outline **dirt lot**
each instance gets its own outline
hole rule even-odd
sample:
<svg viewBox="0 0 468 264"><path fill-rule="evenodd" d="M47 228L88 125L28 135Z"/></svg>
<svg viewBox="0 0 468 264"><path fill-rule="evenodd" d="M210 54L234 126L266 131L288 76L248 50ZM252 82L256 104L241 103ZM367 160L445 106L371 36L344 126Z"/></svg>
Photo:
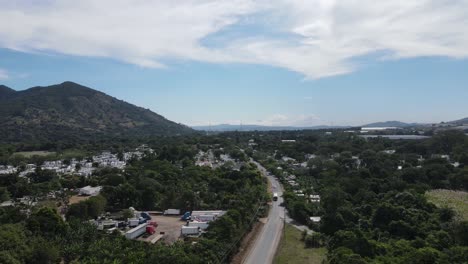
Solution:
<svg viewBox="0 0 468 264"><path fill-rule="evenodd" d="M90 196L82 196L74 195L69 198L69 203L70 205L81 202L82 201L86 200L90 198Z"/></svg>
<svg viewBox="0 0 468 264"><path fill-rule="evenodd" d="M161 233L159 232L164 232L165 234L163 238L164 242L170 244L174 243L176 241L180 238L181 228L181 227L185 222L180 220L180 216L173 216L155 215L151 215L152 219L151 221L156 221L158 224L155 235L152 235L151 238L156 237L154 236Z"/></svg>

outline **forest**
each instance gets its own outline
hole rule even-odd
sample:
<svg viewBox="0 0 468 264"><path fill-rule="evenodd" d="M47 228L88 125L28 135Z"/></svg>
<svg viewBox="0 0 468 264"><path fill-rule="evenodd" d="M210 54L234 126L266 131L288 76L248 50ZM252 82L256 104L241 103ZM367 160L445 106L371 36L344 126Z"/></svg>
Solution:
<svg viewBox="0 0 468 264"><path fill-rule="evenodd" d="M29 175L27 180L14 174L0 176L0 195L2 201L27 195L39 196L61 188L78 188L86 185L103 186L101 195L69 207L65 220L60 217L56 210L47 205L30 208L0 207L0 263L48 263L212 263L229 262L239 246L239 242L264 210L269 197L266 191L266 183L254 166L248 163L248 156L261 163L281 181L285 187L284 204L293 219L310 227L315 233L303 237L305 247L326 247L328 251L326 263L468 263L468 222L453 208L436 206L427 199L426 192L438 189L468 191L468 136L458 131L440 132L425 140L391 140L383 138L367 139L337 129L331 134L324 131L232 132L216 134L150 138L144 141L154 149L156 153L139 160L132 160L126 170L102 169L89 178L73 176L60 177L47 171L39 170ZM209 227L207 234L194 243L181 241L171 245L158 244L154 245L128 240L117 234L104 234L85 222L106 212L115 212L131 206L147 210L159 210L174 207L189 211L195 209L222 209L228 211L227 215ZM194 165L194 157L199 150L216 149L215 156L227 153L243 164L239 171L226 165L215 169ZM78 144L65 147L81 153L84 157L98 150L124 151L143 142L134 140ZM2 146L4 164L14 161L19 163L44 162L42 157L15 157L14 153L32 146ZM320 195L321 201L317 204L296 194L299 189L306 195ZM289 175L295 175L298 186L290 186L285 178ZM60 153L63 146L40 149ZM321 216L321 223L312 223L309 216ZM284 143L282 139L296 140L292 143Z"/></svg>
<svg viewBox="0 0 468 264"><path fill-rule="evenodd" d="M195 139L185 139L184 141L160 143L155 147L158 154L148 155L140 160L132 160L124 171L116 169L102 169L87 178L70 175L61 177L49 171L36 170L24 179L15 174L0 176L3 195L14 199L26 196L39 197L53 190L78 188L87 185L104 187L100 195L69 206L64 221L57 211L56 204L44 204L31 207L0 207L0 263L101 263L227 263L236 252L241 240L264 210L265 203L269 198L266 191L266 182L253 165L246 163L238 170L233 170L227 165L214 169L194 165L193 158L198 149L207 149L210 145L198 141L198 145L190 143ZM203 236L194 243L182 240L171 245L160 243L155 245L129 240L119 234L108 234L98 231L95 226L88 223L87 219L94 219L106 212L116 212L133 206L142 210L161 210L169 208L180 208L184 211L208 209L221 209L227 211L226 215L214 222ZM240 154L233 150L233 154ZM227 146L226 150L233 149Z"/></svg>
<svg viewBox="0 0 468 264"><path fill-rule="evenodd" d="M459 213L448 207L438 208L427 200L425 193L430 190L441 189L468 191L468 143L468 138L464 133L456 131L447 131L435 135L429 140L391 140L380 138L366 140L356 136L338 132L328 136L318 133L278 133L267 138L258 136L253 138L257 144L251 153L254 158L260 161L276 175L284 175L294 174L301 187L290 187L284 177L280 176L286 189L284 197L290 216L299 222L310 226L316 233L303 238L307 247L327 247L328 251L327 263L468 263L468 219L463 219ZM313 203L296 194L297 189L303 189L306 195L318 194L322 197L320 203ZM306 162L307 166L303 167L281 161L281 157L293 157L298 163ZM321 223L311 223L309 216L321 216ZM280 141L280 137L297 140L292 144L285 144ZM315 154L314 158L307 160L305 154Z"/></svg>

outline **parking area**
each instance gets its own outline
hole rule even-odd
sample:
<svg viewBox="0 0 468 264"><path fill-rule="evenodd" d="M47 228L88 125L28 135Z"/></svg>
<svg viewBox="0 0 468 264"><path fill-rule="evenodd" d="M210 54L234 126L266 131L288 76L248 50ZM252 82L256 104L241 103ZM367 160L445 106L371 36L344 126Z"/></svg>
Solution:
<svg viewBox="0 0 468 264"><path fill-rule="evenodd" d="M180 220L180 216L170 216L158 215L150 214L152 221L156 221L158 225L156 229L156 233L146 238L141 238L146 241L150 241L163 232L165 233L161 239L164 243L171 244L177 241L181 236L181 227L185 222Z"/></svg>

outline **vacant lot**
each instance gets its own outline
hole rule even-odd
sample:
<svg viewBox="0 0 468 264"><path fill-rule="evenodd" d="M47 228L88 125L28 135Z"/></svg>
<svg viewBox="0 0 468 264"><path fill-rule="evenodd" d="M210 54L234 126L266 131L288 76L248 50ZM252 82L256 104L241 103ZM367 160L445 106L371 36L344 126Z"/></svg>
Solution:
<svg viewBox="0 0 468 264"><path fill-rule="evenodd" d="M166 243L171 244L178 240L180 238L181 232L181 226L185 224L185 222L180 220L180 216L171 216L155 215L151 215L152 219L151 221L155 221L158 223L158 227L156 229L156 233L159 234L160 232L164 232L165 234L163 239Z"/></svg>
<svg viewBox="0 0 468 264"><path fill-rule="evenodd" d="M434 203L437 207L448 207L454 209L459 217L460 217L464 220L468 220L468 192L439 189L440 190L434 190L426 192L426 196L430 202Z"/></svg>
<svg viewBox="0 0 468 264"><path fill-rule="evenodd" d="M321 264L326 257L326 248L305 248L304 242L300 240L301 238L301 231L297 230L297 229L290 225L285 225L285 232L278 248L277 254L274 261L275 264L284 264L288 263L295 264Z"/></svg>
<svg viewBox="0 0 468 264"><path fill-rule="evenodd" d="M90 198L92 196L84 196L74 195L69 198L69 203L70 205L78 203L82 201L84 201Z"/></svg>

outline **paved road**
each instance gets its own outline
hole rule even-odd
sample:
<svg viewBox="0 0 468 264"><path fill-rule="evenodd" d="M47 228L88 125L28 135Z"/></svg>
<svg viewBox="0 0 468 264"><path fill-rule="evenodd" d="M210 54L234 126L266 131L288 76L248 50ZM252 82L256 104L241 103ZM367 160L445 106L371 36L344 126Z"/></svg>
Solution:
<svg viewBox="0 0 468 264"><path fill-rule="evenodd" d="M279 243L284 226L285 209L279 205L283 202L282 194L283 190L281 184L272 176L267 175L266 169L259 164L253 161L251 162L255 163L261 172L268 180L271 183L272 191L278 193L278 201L273 201L273 205L270 209L267 222L263 227L254 244L250 250L248 255L244 261L244 264L267 264L272 263L274 257Z"/></svg>

